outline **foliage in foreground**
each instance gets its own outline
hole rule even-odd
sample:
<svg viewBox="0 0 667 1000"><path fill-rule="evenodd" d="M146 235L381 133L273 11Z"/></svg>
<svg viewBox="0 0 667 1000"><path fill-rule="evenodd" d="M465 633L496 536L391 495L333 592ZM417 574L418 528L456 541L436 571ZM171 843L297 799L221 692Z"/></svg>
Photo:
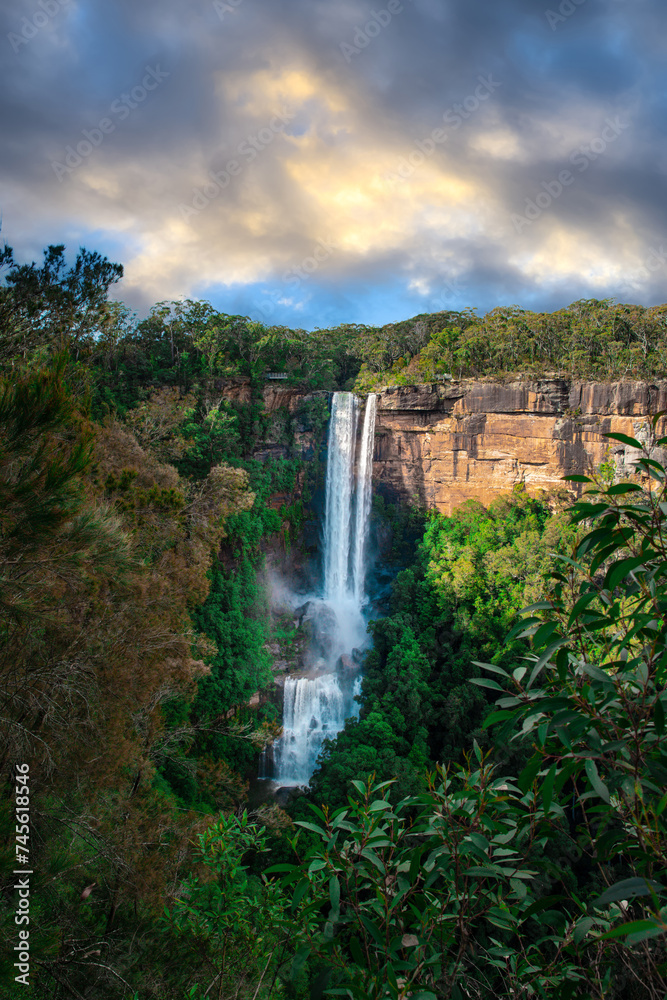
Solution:
<svg viewBox="0 0 667 1000"><path fill-rule="evenodd" d="M492 675L472 682L502 695L486 726L501 723L515 738L531 745L533 758L518 777L500 775L475 745L476 765L436 772L426 792L391 805L387 783L354 786L361 797L334 811L314 809L318 822L299 824L321 840L302 865L277 867L291 892L294 932L302 941L296 964L316 956L325 966L328 992L360 1000L371 997L475 998L634 997L662 1000L667 986L667 875L665 678L667 669L667 492L664 467L645 451L638 468L654 488L626 482L603 489L581 476L591 488L573 508L573 519L589 529L563 563L550 598L528 608L519 632L533 639L534 651L515 669L480 663ZM568 879L566 869L577 856L588 871L588 896ZM548 864L550 843L563 849L559 872ZM614 435L642 451L638 441Z"/></svg>

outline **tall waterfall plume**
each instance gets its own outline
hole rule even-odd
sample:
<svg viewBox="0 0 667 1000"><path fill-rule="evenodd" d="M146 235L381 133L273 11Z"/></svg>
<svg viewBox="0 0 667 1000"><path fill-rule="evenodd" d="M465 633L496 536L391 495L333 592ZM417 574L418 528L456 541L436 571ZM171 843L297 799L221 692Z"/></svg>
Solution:
<svg viewBox="0 0 667 1000"><path fill-rule="evenodd" d="M372 495L372 477L375 423L377 398L374 393L367 397L361 441L361 449L358 463L355 530L352 573L352 582L355 599L360 606L364 604L365 590L366 564Z"/></svg>
<svg viewBox="0 0 667 1000"><path fill-rule="evenodd" d="M326 481L326 500L324 534L324 600L342 598L348 590L349 556L354 468L358 407L356 397L351 393L336 393L333 398L329 430Z"/></svg>
<svg viewBox="0 0 667 1000"><path fill-rule="evenodd" d="M360 681L351 658L354 649L363 647L367 641L366 626L362 611L365 600L365 584L371 503L373 446L377 397L373 393L367 398L360 444L355 488L355 458L358 421L358 400L352 393L337 393L333 396L328 439L324 533L324 574L322 598L312 598L309 619L316 639L326 651L315 665L319 676L288 678L284 681L283 734L274 751L274 779L281 785L306 785L310 779L324 741L340 732L347 718L359 711L354 696L360 693Z"/></svg>

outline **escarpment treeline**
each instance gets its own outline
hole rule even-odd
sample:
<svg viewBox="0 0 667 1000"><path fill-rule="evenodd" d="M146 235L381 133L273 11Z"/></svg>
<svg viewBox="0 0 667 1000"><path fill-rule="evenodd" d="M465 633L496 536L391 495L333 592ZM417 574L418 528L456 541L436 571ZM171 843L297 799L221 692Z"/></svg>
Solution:
<svg viewBox="0 0 667 1000"><path fill-rule="evenodd" d="M665 446L667 311L590 300L547 315L510 309L438 313L376 328L348 325L310 332L266 326L195 301L158 303L142 321L108 296L123 268L83 249L70 265L62 247L49 247L41 263L19 265L5 248L0 296L0 679L2 999L15 995L17 835L30 861L29 1000L305 999L332 990L352 998L515 1000L520 996L639 1000L664 996L667 737L664 690L667 589ZM371 537L378 557L366 584L374 603L358 713L322 750L310 787L275 800L251 787L261 751L281 734L278 684L295 669L309 624L303 608L278 615L267 580L277 588L279 570L315 586L331 393L378 393ZM16 833L17 798L30 802L27 833Z"/></svg>

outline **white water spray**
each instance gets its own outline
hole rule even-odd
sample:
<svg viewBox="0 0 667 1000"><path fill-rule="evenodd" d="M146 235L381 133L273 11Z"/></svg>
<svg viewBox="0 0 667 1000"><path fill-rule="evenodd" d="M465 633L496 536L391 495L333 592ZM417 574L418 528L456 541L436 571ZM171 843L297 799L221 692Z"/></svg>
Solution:
<svg viewBox="0 0 667 1000"><path fill-rule="evenodd" d="M376 406L377 398L375 394L370 394L367 398L362 434L357 480L356 515L352 575L353 595L360 608L365 600L365 587L366 563L372 495L372 475Z"/></svg>
<svg viewBox="0 0 667 1000"><path fill-rule="evenodd" d="M361 690L349 658L354 648L361 648L368 642L362 610L365 599L365 582L370 515L376 396L371 393L366 404L355 490L355 457L358 415L357 399L352 393L336 393L333 397L328 439L324 540L324 576L323 599L313 601L313 624L326 631L327 652L322 663L325 672L314 678L287 678L284 686L283 735L275 748L274 778L280 785L306 785L310 779L324 741L341 731L346 719L359 711L354 698ZM343 677L337 668L341 663L348 664Z"/></svg>
<svg viewBox="0 0 667 1000"><path fill-rule="evenodd" d="M326 499L324 537L324 600L334 600L342 597L348 592L349 556L353 485L354 477L354 456L356 441L357 417L357 401L352 393L336 393L333 397L329 430L326 481Z"/></svg>
<svg viewBox="0 0 667 1000"><path fill-rule="evenodd" d="M345 699L336 674L330 673L314 679L287 679L284 687L283 728L284 734L277 748L276 757L276 779L283 785L306 785L313 771L314 765L325 738L334 736L342 727L340 720L345 718Z"/></svg>

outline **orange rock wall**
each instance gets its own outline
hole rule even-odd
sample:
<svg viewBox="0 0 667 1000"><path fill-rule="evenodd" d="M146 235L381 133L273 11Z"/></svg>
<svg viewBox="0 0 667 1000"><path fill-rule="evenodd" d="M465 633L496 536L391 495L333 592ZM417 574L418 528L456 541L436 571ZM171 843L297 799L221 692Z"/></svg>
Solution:
<svg viewBox="0 0 667 1000"><path fill-rule="evenodd" d="M667 409L667 381L651 384L630 381L615 383L576 383L556 378L505 384L469 381L386 388L379 393L373 475L379 490L388 496L437 507L444 514L471 497L487 505L497 493L510 490L516 483L524 483L530 492L564 486L561 477L573 473L584 473L612 457L621 475L632 472L638 453L625 445L603 439L604 432L620 432L633 437L644 436L648 415Z"/></svg>

